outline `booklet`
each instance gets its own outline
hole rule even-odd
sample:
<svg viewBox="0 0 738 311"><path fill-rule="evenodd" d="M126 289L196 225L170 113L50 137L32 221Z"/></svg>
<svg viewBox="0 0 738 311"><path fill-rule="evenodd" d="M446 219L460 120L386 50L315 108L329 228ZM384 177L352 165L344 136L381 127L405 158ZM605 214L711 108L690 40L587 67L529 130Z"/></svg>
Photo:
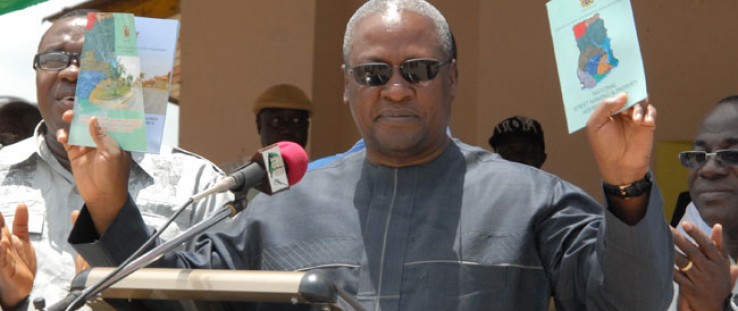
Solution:
<svg viewBox="0 0 738 311"><path fill-rule="evenodd" d="M560 84L569 133L574 132L584 127L592 111L602 100L622 92L628 93L628 101L624 110L647 97L646 80L630 0L553 0L546 2Z"/></svg>
<svg viewBox="0 0 738 311"><path fill-rule="evenodd" d="M131 151L147 151L143 93L140 75L140 65L134 15L124 13L89 13L88 17L77 82L74 110L75 114L70 127L69 143L74 145L95 146L89 132L89 123L92 116L98 117L100 124L120 145L123 149Z"/></svg>
<svg viewBox="0 0 738 311"><path fill-rule="evenodd" d="M90 117L96 116L100 119L102 127L126 150L131 151L158 153L161 145L171 82L179 25L177 20L136 17L130 14L120 13L90 13L81 60L75 103L75 116L70 129L70 144L94 146L88 130ZM127 50L123 51L119 40L125 40ZM124 20L126 24L116 21L116 18ZM135 57L130 53L135 47ZM117 88L111 88L111 84L116 84ZM107 88L112 91L103 93Z"/></svg>
<svg viewBox="0 0 738 311"><path fill-rule="evenodd" d="M138 33L138 42L141 70L146 127L147 131L147 152L158 153L161 146L167 107L174 63L179 26L179 20L138 17L135 17L135 22Z"/></svg>

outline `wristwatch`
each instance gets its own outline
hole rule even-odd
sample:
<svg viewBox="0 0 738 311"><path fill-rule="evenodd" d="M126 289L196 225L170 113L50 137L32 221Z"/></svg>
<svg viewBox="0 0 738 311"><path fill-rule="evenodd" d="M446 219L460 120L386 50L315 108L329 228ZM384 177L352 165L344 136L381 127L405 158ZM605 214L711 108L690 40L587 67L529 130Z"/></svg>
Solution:
<svg viewBox="0 0 738 311"><path fill-rule="evenodd" d="M647 173L644 178L638 181L629 184L619 185L614 185L603 182L603 187L605 194L622 198L627 199L637 197L651 190L652 182L650 173Z"/></svg>

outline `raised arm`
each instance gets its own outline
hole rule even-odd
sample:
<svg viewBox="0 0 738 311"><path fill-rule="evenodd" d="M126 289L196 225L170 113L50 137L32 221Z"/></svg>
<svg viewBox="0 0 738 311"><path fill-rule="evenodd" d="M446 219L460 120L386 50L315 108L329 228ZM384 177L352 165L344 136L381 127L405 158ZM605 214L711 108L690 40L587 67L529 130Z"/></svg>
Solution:
<svg viewBox="0 0 738 311"><path fill-rule="evenodd" d="M673 262L673 245L668 227L663 215L662 204L657 185L649 182L645 186L625 194L606 194L606 206L601 219L586 222L586 227L568 225L558 229L569 233L575 233L577 237L565 237L562 262L553 261L551 266L560 271L554 292L556 298L562 300L563 308L577 309L583 307L590 310L665 310L672 298L671 266ZM601 103L595 110L589 120L587 129L588 139L605 185L626 186L642 180L648 174L654 135L656 110L645 101L620 113L611 114L625 105L627 97L624 93ZM563 206L576 212L577 202ZM573 298L566 296L570 292L575 292L577 297ZM556 259L559 255L550 257Z"/></svg>
<svg viewBox="0 0 738 311"><path fill-rule="evenodd" d="M130 154L122 150L112 137L108 136L99 124L99 120L93 116L90 121L90 134L98 148L68 145L68 132L61 128L57 134L58 141L62 143L67 151L76 186L88 209L98 234L104 233L107 228L128 199L128 184L129 172L132 160ZM70 122L74 113L69 109L63 116L64 122Z"/></svg>
<svg viewBox="0 0 738 311"><path fill-rule="evenodd" d="M648 172L650 164L656 124L656 109L645 100L620 113L612 115L626 104L627 96L624 92L615 97L606 99L595 109L587 123L587 134L589 143L606 187L609 185L626 187L643 180ZM627 224L634 225L645 215L649 197L649 191L645 191L640 195L627 198L610 194L606 195L607 202L612 212Z"/></svg>

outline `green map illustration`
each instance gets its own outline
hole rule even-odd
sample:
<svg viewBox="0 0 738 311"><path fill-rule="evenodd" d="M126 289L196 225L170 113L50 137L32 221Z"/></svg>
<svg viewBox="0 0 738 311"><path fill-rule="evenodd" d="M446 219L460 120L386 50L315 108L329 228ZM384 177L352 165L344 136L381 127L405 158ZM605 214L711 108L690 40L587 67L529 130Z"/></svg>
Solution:
<svg viewBox="0 0 738 311"><path fill-rule="evenodd" d="M610 39L607 35L607 31L603 19L600 18L599 14L595 14L594 16L573 26L573 30L576 40L577 46L580 52L578 61L577 74L583 89L587 89L595 87L598 83L608 75L613 68L618 66L619 60L614 57Z"/></svg>
<svg viewBox="0 0 738 311"><path fill-rule="evenodd" d="M81 61L83 65L81 79L86 88L81 89L82 93L77 95L83 98L87 98L91 104L102 106L111 109L118 109L137 108L136 105L142 105L142 102L133 100L134 88L140 87L140 81L136 81L135 75L139 68L137 47L135 35L130 33L133 28L133 19L118 18L117 23L123 25L116 25L116 18L110 15L96 14L96 18L88 23L94 23L92 28L86 32L86 40ZM116 32L123 35L116 36Z"/></svg>
<svg viewBox="0 0 738 311"><path fill-rule="evenodd" d="M89 120L94 116L98 118L102 127L127 151L146 151L146 133L143 96L138 48L133 14L113 13L90 13L87 18L84 44L80 61L80 72L78 76L74 109L75 115L70 128L70 143L78 145L94 146L88 130Z"/></svg>

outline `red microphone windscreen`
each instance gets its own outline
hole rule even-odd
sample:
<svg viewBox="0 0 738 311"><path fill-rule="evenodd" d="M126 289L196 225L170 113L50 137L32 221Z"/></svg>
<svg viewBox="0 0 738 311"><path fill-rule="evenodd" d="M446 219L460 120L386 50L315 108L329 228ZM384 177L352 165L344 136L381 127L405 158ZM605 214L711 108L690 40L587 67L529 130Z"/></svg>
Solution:
<svg viewBox="0 0 738 311"><path fill-rule="evenodd" d="M307 170L308 157L304 149L300 145L293 142L285 141L281 141L277 143L284 162L287 167L288 183L291 186L299 182L305 174Z"/></svg>

